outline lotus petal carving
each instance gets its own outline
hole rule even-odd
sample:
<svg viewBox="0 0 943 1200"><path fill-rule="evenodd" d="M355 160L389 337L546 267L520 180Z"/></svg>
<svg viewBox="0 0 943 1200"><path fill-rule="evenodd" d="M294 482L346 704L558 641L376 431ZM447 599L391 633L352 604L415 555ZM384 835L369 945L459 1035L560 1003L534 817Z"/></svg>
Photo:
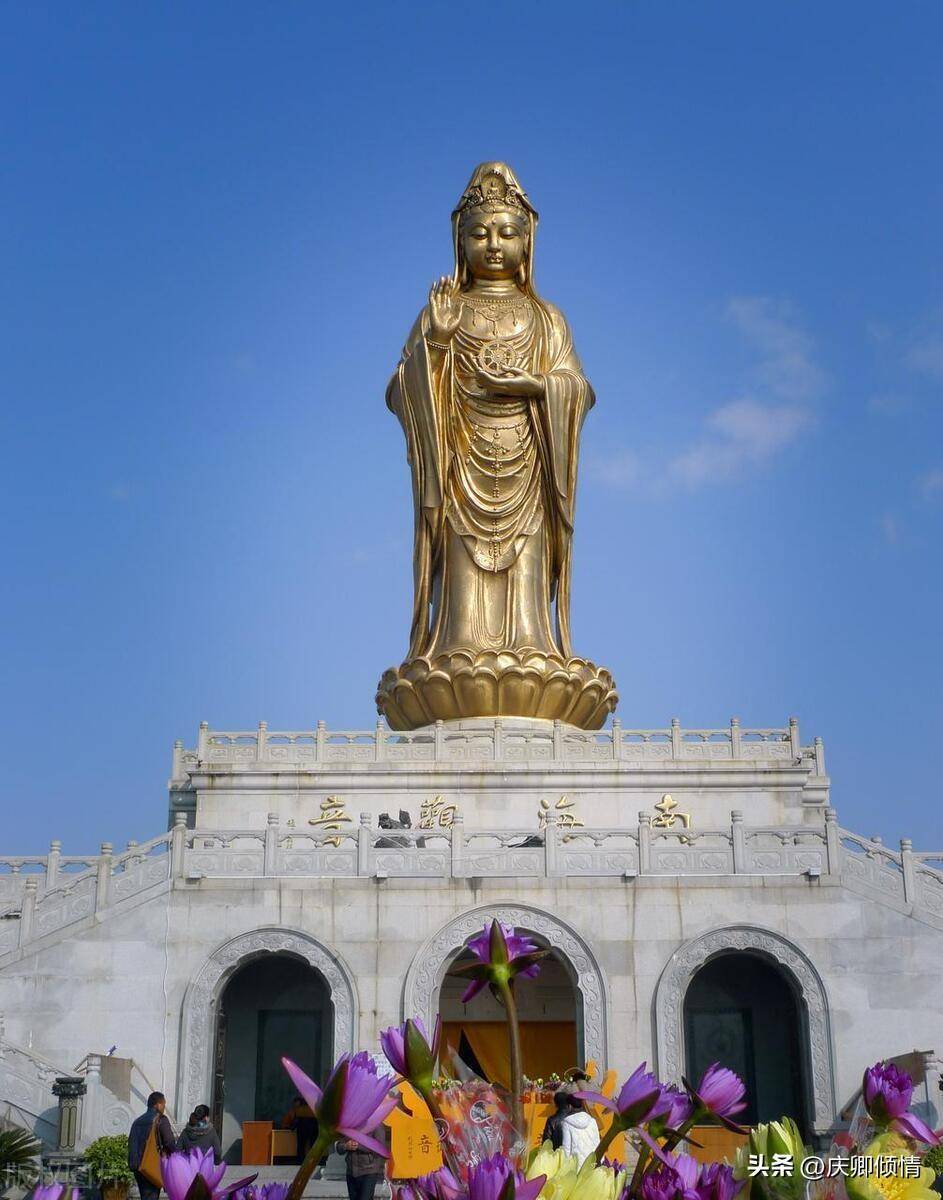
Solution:
<svg viewBox="0 0 943 1200"><path fill-rule="evenodd" d="M376 696L377 708L393 730L408 730L432 724L437 720L502 716L559 720L586 729L599 729L619 701L610 671L580 657L563 658L536 651L486 651L458 650L444 656L412 658L383 673Z"/></svg>

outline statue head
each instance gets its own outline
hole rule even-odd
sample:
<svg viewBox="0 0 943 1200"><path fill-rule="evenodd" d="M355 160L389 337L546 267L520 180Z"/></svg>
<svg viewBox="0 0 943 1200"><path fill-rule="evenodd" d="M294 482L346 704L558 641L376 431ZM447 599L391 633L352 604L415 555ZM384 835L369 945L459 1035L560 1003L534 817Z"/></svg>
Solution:
<svg viewBox="0 0 943 1200"><path fill-rule="evenodd" d="M456 263L456 278L461 286L466 286L472 278L495 279L515 279L524 290L532 290L533 245L537 214L510 167L502 162L485 162L476 168L452 215Z"/></svg>

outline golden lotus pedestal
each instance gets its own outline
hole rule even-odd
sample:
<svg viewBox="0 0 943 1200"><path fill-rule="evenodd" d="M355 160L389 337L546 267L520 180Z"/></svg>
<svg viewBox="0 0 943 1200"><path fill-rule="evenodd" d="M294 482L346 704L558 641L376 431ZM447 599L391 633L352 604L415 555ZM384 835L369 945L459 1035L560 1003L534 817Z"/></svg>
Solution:
<svg viewBox="0 0 943 1200"><path fill-rule="evenodd" d="M386 671L379 682L376 698L377 709L393 730L415 729L443 720L503 716L561 721L587 730L600 729L619 700L610 671L580 657L566 659L537 652L493 651L475 653L459 651L446 656L414 658Z"/></svg>

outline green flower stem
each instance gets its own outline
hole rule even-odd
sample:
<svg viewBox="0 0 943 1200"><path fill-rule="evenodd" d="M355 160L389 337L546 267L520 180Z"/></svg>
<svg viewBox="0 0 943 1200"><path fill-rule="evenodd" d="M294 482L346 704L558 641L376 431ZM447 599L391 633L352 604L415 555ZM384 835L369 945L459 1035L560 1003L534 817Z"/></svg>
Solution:
<svg viewBox="0 0 943 1200"><path fill-rule="evenodd" d="M601 1162L606 1150L615 1138L623 1130L618 1124L615 1115L612 1122L597 1147L595 1154L597 1164Z"/></svg>
<svg viewBox="0 0 943 1200"><path fill-rule="evenodd" d="M337 1136L336 1131L321 1130L314 1144L309 1151L294 1178L287 1194L286 1200L300 1200L310 1177L316 1167L329 1151L332 1143Z"/></svg>
<svg viewBox="0 0 943 1200"><path fill-rule="evenodd" d="M674 1134L667 1139L663 1147L666 1153L672 1151L687 1134L697 1121L706 1115L707 1110L702 1108L696 1108L688 1120L684 1122Z"/></svg>
<svg viewBox="0 0 943 1200"><path fill-rule="evenodd" d="M640 1146L636 1165L631 1182L630 1186L628 1190L631 1197L635 1197L642 1180L651 1150L644 1142Z"/></svg>
<svg viewBox="0 0 943 1200"><path fill-rule="evenodd" d="M523 1082L522 1050L518 1014L511 981L499 983L500 994L505 1006L508 1025L510 1064L511 1114L513 1127L521 1135L525 1134L521 1097Z"/></svg>

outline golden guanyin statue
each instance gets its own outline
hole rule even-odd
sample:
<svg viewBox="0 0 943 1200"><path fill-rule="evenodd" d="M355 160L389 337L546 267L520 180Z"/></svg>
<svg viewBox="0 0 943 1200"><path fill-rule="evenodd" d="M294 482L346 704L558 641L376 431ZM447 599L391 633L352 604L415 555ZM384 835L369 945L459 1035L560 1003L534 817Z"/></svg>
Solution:
<svg viewBox="0 0 943 1200"><path fill-rule="evenodd" d="M412 475L415 512L414 571L415 598L408 658L380 680L376 703L392 729L413 729L440 720L503 715L561 720L588 729L600 728L618 699L609 671L573 654L570 635L570 573L579 440L582 423L595 398L575 353L568 325L560 310L538 296L532 279L537 214L510 167L496 161L478 166L452 215L456 271L432 285L428 303L413 326L385 398L404 429Z"/></svg>

